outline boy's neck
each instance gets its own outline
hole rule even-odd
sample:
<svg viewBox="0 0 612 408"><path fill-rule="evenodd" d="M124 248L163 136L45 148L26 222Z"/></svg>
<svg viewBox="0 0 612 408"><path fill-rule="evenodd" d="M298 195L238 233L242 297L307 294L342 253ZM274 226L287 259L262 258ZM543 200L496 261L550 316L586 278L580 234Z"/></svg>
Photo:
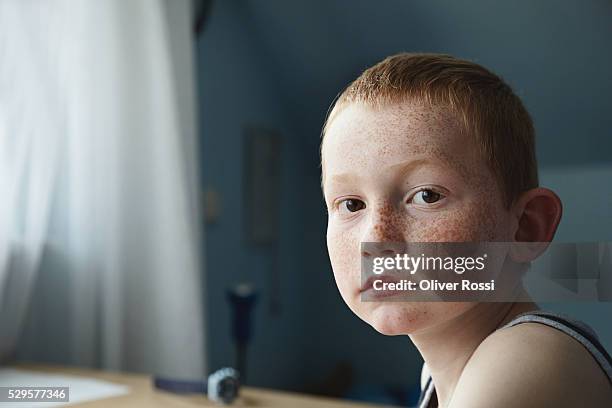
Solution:
<svg viewBox="0 0 612 408"><path fill-rule="evenodd" d="M537 305L531 302L526 303L480 303L475 306L465 313L449 321L432 328L413 334L409 336L424 359L435 386L438 402L438 406L442 407L447 405L462 372L468 361L476 349L484 339L497 329L513 319L518 314L538 309Z"/></svg>

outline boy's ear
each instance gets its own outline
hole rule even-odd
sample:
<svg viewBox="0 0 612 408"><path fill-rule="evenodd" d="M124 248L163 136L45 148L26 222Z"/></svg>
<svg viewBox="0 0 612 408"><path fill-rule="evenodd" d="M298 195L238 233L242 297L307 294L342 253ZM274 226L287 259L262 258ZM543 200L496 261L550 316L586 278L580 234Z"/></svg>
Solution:
<svg viewBox="0 0 612 408"><path fill-rule="evenodd" d="M524 192L514 203L511 210L515 216L517 221L515 228L513 237L515 242L520 245L513 245L511 251L511 258L517 262L529 262L535 259L546 249L553 238L562 215L562 203L558 196L551 190L539 187Z"/></svg>

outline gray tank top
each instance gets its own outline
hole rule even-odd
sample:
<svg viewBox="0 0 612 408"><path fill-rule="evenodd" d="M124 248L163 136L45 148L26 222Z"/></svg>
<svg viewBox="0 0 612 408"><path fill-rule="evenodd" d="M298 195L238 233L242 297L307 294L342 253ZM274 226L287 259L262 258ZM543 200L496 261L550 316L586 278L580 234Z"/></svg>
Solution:
<svg viewBox="0 0 612 408"><path fill-rule="evenodd" d="M587 325L582 322L574 320L566 316L542 311L533 311L518 315L510 322L498 329L498 330L515 326L522 323L540 323L559 330L580 342L593 357L606 375L612 386L612 359L605 349L592 329ZM422 384L421 393L417 408L427 408L431 406L437 406L437 398L434 385L430 375Z"/></svg>

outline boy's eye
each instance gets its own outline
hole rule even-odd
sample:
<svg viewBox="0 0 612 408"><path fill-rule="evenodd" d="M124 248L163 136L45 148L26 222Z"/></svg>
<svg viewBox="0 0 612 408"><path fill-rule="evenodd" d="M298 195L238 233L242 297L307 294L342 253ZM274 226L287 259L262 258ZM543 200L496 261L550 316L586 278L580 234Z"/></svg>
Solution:
<svg viewBox="0 0 612 408"><path fill-rule="evenodd" d="M417 204L423 205L432 204L438 201L442 198L441 194L430 189L424 189L419 191L414 195L412 199L412 203Z"/></svg>
<svg viewBox="0 0 612 408"><path fill-rule="evenodd" d="M360 200L356 199L346 199L341 202L339 206L343 207L351 213L359 211L365 208L366 206L364 202Z"/></svg>

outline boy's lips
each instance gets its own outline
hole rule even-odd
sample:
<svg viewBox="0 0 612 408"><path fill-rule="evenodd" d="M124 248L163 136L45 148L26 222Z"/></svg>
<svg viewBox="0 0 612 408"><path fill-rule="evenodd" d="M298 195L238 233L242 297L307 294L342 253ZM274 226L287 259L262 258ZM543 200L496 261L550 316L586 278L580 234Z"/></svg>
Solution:
<svg viewBox="0 0 612 408"><path fill-rule="evenodd" d="M360 295L364 292L373 288L374 281L379 280L383 282L392 283L397 283L402 281L397 277L390 275L380 274L382 275L371 275L362 286L359 291Z"/></svg>

